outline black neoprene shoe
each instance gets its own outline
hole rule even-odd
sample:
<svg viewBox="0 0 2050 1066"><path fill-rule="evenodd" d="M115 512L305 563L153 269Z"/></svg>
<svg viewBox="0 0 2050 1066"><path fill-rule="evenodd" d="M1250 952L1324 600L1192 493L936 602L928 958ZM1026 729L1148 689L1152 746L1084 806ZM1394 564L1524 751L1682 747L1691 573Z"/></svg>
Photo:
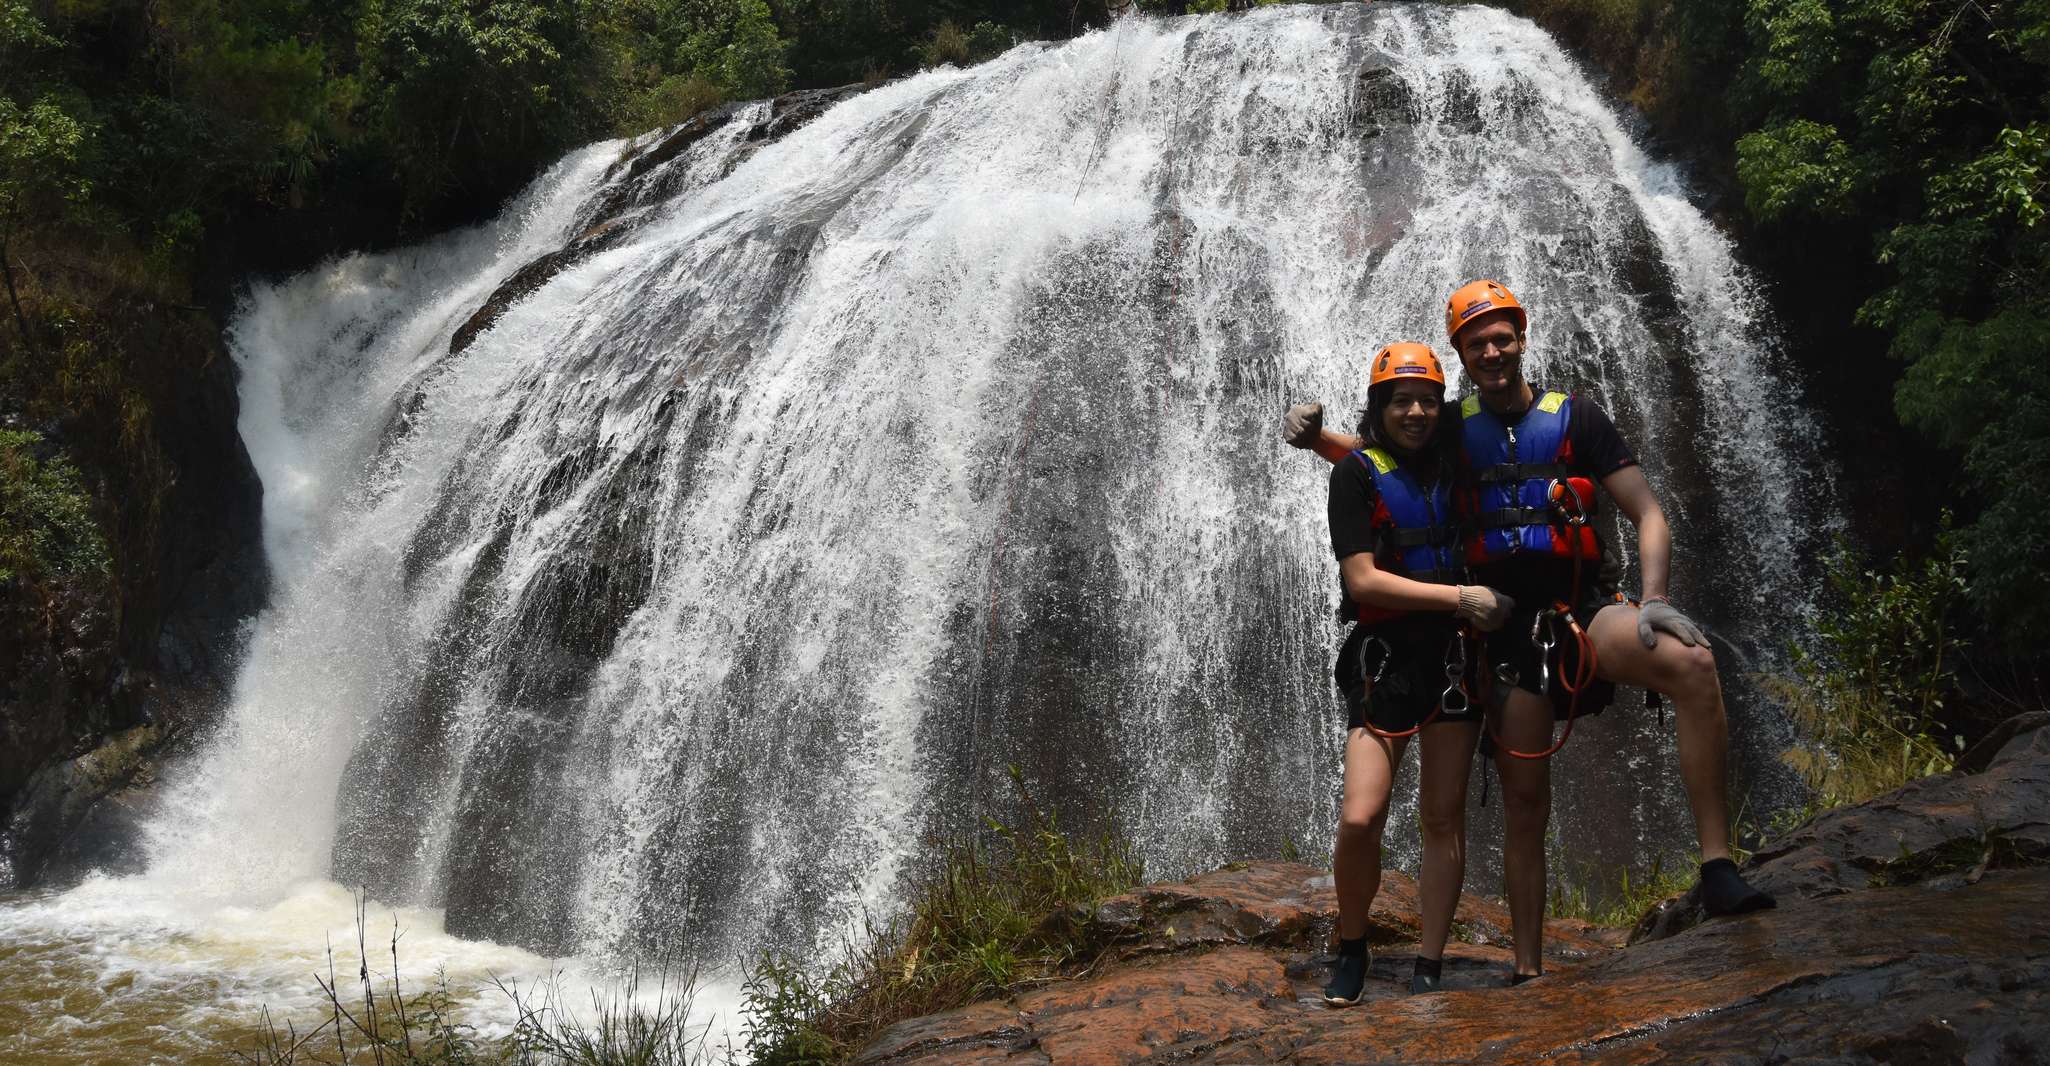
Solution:
<svg viewBox="0 0 2050 1066"><path fill-rule="evenodd" d="M1340 952L1333 968L1332 978L1323 991L1325 1003L1335 1006L1348 1006L1358 1003L1363 994L1366 976L1371 962L1371 953L1366 949L1365 938L1352 942L1342 941Z"/></svg>
<svg viewBox="0 0 2050 1066"><path fill-rule="evenodd" d="M1752 886L1741 877L1734 863L1728 859L1717 859L1700 865L1700 899L1707 914L1712 917L1735 915L1774 908L1776 903L1772 896Z"/></svg>
<svg viewBox="0 0 2050 1066"><path fill-rule="evenodd" d="M1510 980L1510 984L1512 987L1521 985L1530 981L1536 980L1544 976L1542 973L1534 974L1529 974L1513 973Z"/></svg>
<svg viewBox="0 0 2050 1066"><path fill-rule="evenodd" d="M1442 974L1442 959L1428 959L1417 957L1415 963L1410 989L1412 994L1421 994L1434 993L1441 990Z"/></svg>

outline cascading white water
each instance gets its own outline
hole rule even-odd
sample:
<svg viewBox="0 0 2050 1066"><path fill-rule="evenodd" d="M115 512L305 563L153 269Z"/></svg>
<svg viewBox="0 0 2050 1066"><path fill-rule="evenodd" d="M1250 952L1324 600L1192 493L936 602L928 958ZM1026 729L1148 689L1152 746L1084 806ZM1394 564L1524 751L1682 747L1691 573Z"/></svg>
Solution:
<svg viewBox="0 0 2050 1066"><path fill-rule="evenodd" d="M147 889L259 904L312 877L367 885L379 899L447 908L450 931L562 952L732 960L769 944L831 943L865 907L883 909L923 838L1009 812L1007 764L1071 827L1118 826L1163 877L1293 843L1314 857L1330 842L1339 734L1323 465L1279 444L1276 418L1289 401L1361 402L1364 354L1394 339L1440 340L1444 295L1473 275L1502 279L1532 308L1532 378L1589 392L1614 412L1665 498L1681 540L1675 593L1747 660L1776 646L1768 622L1802 610L1796 560L1835 511L1805 416L1789 406L1769 325L1730 249L1552 41L1529 23L1486 8L1340 4L1117 26L1058 47L1026 46L969 71L933 71L852 97L790 134L761 103L664 161L605 144L567 158L492 225L400 253L350 258L254 291L230 333L243 378L243 434L264 481L266 541L276 582L221 737L178 777L153 828ZM1582 727L1557 772L1566 860L1644 861L1684 841L1686 821L1667 736L1649 716L1623 708ZM482 333L463 325L522 266L579 240L584 250L541 271ZM1740 758L1765 768L1783 727L1761 704L1736 702Z"/></svg>

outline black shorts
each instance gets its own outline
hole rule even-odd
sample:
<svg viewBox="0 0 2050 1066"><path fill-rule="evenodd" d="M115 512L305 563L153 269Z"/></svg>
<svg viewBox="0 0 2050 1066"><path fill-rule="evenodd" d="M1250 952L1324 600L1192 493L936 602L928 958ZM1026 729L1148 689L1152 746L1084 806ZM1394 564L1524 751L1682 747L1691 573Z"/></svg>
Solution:
<svg viewBox="0 0 2050 1066"><path fill-rule="evenodd" d="M1448 644L1456 632L1448 620L1431 619L1403 620L1371 626L1356 624L1341 647L1333 678L1346 701L1349 730L1370 724L1383 732L1407 732L1440 708L1447 685L1446 664ZM1464 710L1441 710L1434 722L1478 722L1483 708L1477 696L1471 696ZM1477 664L1471 648L1467 649L1466 693L1476 693Z"/></svg>
<svg viewBox="0 0 2050 1066"><path fill-rule="evenodd" d="M1550 698L1557 719L1563 720L1571 714L1586 716L1601 713L1615 700L1615 684L1597 677L1580 691L1577 712L1567 686L1582 663L1580 646L1560 621L1549 623L1555 643L1549 654L1549 678L1540 667L1540 646L1532 641L1533 624L1542 607L1520 605L1500 629L1486 636L1487 679L1491 688L1500 686L1506 677L1514 677L1513 687ZM1584 630L1591 626L1597 611L1623 601L1614 598L1586 600L1572 612Z"/></svg>

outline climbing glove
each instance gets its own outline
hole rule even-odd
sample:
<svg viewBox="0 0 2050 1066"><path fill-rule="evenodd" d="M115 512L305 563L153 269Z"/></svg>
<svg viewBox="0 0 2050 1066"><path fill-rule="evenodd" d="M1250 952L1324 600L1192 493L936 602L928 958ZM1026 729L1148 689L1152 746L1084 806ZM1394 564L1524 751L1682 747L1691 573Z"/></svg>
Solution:
<svg viewBox="0 0 2050 1066"><path fill-rule="evenodd" d="M1484 632L1491 632L1498 629L1504 624L1515 605L1514 599L1487 586L1456 586L1459 602L1455 616L1470 623L1477 629Z"/></svg>
<svg viewBox="0 0 2050 1066"><path fill-rule="evenodd" d="M1284 436L1290 447L1307 448L1315 444L1322 430L1323 409L1321 403L1292 405L1287 411L1284 418Z"/></svg>
<svg viewBox="0 0 2050 1066"><path fill-rule="evenodd" d="M1655 648L1657 640L1656 632L1661 631L1671 634L1689 647L1705 646L1706 642L1704 634L1694 622L1662 599L1654 599L1641 603L1636 630L1640 640L1647 649Z"/></svg>

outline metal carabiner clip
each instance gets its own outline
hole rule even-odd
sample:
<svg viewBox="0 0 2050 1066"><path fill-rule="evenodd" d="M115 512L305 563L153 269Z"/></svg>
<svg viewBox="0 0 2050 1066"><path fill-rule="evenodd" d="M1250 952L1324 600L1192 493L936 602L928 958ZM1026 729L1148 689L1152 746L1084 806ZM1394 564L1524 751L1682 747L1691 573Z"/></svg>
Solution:
<svg viewBox="0 0 2050 1066"><path fill-rule="evenodd" d="M1447 686L1441 694L1441 707L1445 713L1460 714L1466 713L1472 706L1463 682L1466 669L1465 643L1462 636L1455 633L1448 645L1444 669Z"/></svg>
<svg viewBox="0 0 2050 1066"><path fill-rule="evenodd" d="M1367 679L1370 685L1379 685L1393 656L1392 647L1383 639L1377 636L1368 636L1362 642L1359 654L1359 664L1361 676ZM1380 663L1370 675L1366 669L1369 646L1379 644L1382 654Z"/></svg>
<svg viewBox="0 0 2050 1066"><path fill-rule="evenodd" d="M1570 527L1584 526L1588 520L1587 512L1589 503L1569 479L1554 478L1547 486L1546 494L1548 507L1559 522Z"/></svg>
<svg viewBox="0 0 2050 1066"><path fill-rule="evenodd" d="M1547 609L1537 613L1533 620L1531 642L1539 653L1540 679L1539 694L1549 693L1549 671L1551 654L1557 643L1556 632L1545 624L1557 617L1557 610Z"/></svg>

